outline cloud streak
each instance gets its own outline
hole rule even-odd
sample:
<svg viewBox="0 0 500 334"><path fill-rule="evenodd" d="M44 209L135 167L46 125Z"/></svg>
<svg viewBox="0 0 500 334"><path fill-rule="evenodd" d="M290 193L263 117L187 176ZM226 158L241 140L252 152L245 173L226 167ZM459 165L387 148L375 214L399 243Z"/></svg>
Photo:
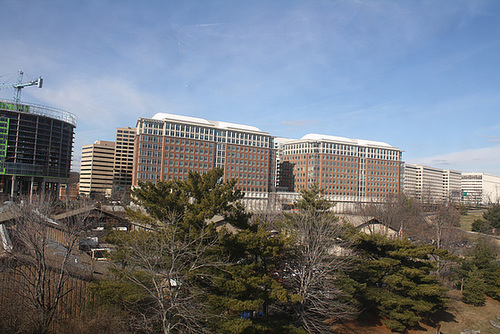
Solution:
<svg viewBox="0 0 500 334"><path fill-rule="evenodd" d="M475 149L470 149L462 151L450 153L427 157L412 159L411 163L415 163L446 169L452 169L464 172L485 172L500 176L500 145Z"/></svg>
<svg viewBox="0 0 500 334"><path fill-rule="evenodd" d="M404 150L407 157L433 157L445 152L461 152L498 142L498 132L500 100L498 93L500 73L497 56L500 52L498 37L500 3L488 0L472 4L450 0L432 2L342 1L266 1L244 2L193 1L187 2L153 0L146 6L134 2L118 3L110 0L86 2L65 1L5 0L2 5L4 16L0 22L0 41L3 47L0 75L22 69L36 77L41 74L45 80L43 90L26 89L23 93L25 100L67 110L78 116L75 150L98 139L113 140L116 127L134 126L139 116L149 117L160 111L245 124L250 123L273 135L300 138L306 133L319 133L387 142ZM482 168L484 161L471 159L470 169ZM0 97L10 99L13 93L0 90ZM452 162L453 156L446 156L440 163ZM19 25L18 17L23 17L23 24Z"/></svg>

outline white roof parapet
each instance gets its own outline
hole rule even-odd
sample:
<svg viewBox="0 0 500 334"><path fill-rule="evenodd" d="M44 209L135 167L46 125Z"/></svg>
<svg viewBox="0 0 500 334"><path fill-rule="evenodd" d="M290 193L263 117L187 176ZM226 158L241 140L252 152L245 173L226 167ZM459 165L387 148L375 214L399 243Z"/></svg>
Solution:
<svg viewBox="0 0 500 334"><path fill-rule="evenodd" d="M358 139L357 141L359 146L378 146L383 147L394 148L393 146L387 143L383 142L376 141L364 140Z"/></svg>
<svg viewBox="0 0 500 334"><path fill-rule="evenodd" d="M212 123L207 120L200 118L172 114L166 113L156 113L153 117L153 119L158 120L164 120L168 119L176 121L180 121L184 122L195 123L206 125L213 125Z"/></svg>
<svg viewBox="0 0 500 334"><path fill-rule="evenodd" d="M264 132L258 128L254 126L244 125L233 123L219 121L214 123L218 128L225 129L233 129L249 131L260 132Z"/></svg>
<svg viewBox="0 0 500 334"><path fill-rule="evenodd" d="M325 140L336 141L345 142L351 144L356 144L355 140L344 137L335 136L318 134L311 133L305 135L300 139L303 140L313 140L317 141L320 140Z"/></svg>
<svg viewBox="0 0 500 334"><path fill-rule="evenodd" d="M249 131L255 132L266 133L255 126L243 125L234 123L218 121L210 121L205 119L194 117L173 114L165 113L156 113L152 118L152 119L164 121L165 120L181 121L182 122L202 124L202 125L216 127L222 129L231 129Z"/></svg>
<svg viewBox="0 0 500 334"><path fill-rule="evenodd" d="M382 142L374 141L358 139L352 139L344 137L316 134L305 134L300 140L317 140L315 141L324 140L339 142L344 142L350 144L362 146L369 146L382 147L395 148L388 143Z"/></svg>
<svg viewBox="0 0 500 334"><path fill-rule="evenodd" d="M286 143L295 141L297 139L293 139L282 137L274 137L274 142L278 144L286 144Z"/></svg>

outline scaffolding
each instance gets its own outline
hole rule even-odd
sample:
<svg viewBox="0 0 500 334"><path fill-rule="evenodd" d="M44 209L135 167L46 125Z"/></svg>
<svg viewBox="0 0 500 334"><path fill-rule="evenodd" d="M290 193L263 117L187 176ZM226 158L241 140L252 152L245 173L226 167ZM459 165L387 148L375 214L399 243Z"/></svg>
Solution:
<svg viewBox="0 0 500 334"><path fill-rule="evenodd" d="M68 112L34 104L19 103L0 99L0 194L8 195L12 198L21 195L28 195L32 197L34 193L57 192L61 184L67 181L70 171L74 137L74 130L76 126L76 116Z"/></svg>

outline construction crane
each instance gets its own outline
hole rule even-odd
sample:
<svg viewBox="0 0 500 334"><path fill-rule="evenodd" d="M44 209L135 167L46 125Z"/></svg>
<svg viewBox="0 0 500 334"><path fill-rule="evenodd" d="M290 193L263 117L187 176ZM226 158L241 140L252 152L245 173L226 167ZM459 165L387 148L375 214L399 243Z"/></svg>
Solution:
<svg viewBox="0 0 500 334"><path fill-rule="evenodd" d="M21 70L19 70L18 78L18 82L14 84L2 84L0 85L0 89L6 88L9 87L13 87L14 89L14 99L15 103L19 103L20 101L21 95L21 91L24 87L33 86L37 86L38 88L42 88L43 82L43 81L42 77L37 77L39 78L23 83L22 81L24 72Z"/></svg>

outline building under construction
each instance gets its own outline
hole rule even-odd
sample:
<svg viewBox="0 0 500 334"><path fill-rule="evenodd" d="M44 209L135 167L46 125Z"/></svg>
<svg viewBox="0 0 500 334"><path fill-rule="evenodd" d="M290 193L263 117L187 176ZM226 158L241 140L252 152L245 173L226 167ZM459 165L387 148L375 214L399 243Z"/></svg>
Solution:
<svg viewBox="0 0 500 334"><path fill-rule="evenodd" d="M68 112L43 106L4 100L0 100L0 197L4 200L10 199L20 196L27 196L31 197L36 194L57 194L62 183L66 183L70 172L75 128L76 124L76 116Z"/></svg>

